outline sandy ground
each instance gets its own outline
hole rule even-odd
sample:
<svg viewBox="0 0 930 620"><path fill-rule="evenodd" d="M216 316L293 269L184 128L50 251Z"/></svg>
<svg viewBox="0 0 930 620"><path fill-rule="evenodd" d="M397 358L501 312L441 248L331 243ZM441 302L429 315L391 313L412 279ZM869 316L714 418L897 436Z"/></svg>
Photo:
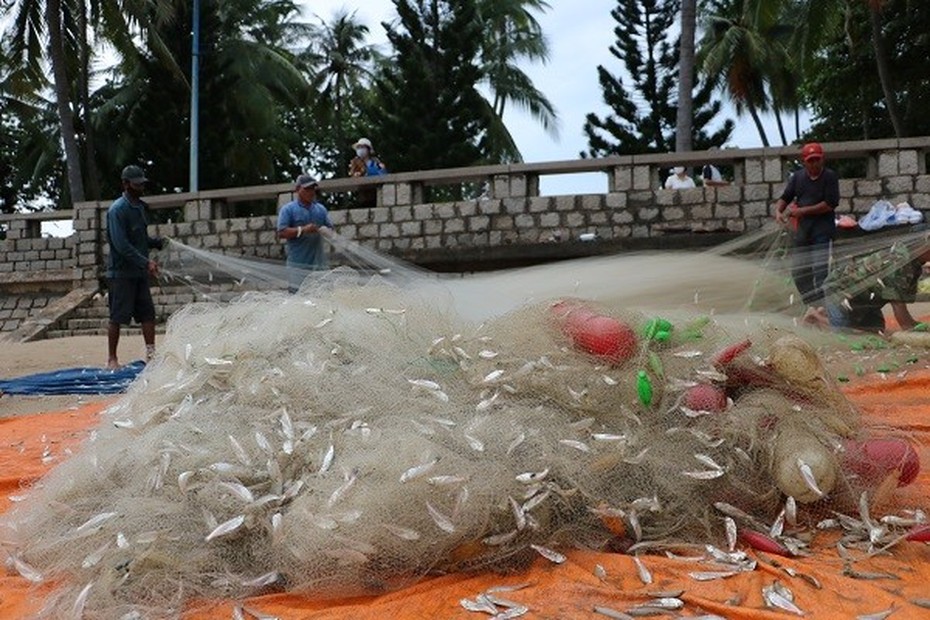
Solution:
<svg viewBox="0 0 930 620"><path fill-rule="evenodd" d="M30 343L4 344L0 347L0 378L7 379L35 373L74 367L101 367L105 364L107 356L106 336L81 336L77 337L35 341ZM56 396L20 396L2 395L0 399L0 418L18 414L63 410L85 403L100 400L112 400L114 396L97 397L84 395ZM141 336L124 336L119 347L126 363L139 357L138 352L143 346Z"/></svg>

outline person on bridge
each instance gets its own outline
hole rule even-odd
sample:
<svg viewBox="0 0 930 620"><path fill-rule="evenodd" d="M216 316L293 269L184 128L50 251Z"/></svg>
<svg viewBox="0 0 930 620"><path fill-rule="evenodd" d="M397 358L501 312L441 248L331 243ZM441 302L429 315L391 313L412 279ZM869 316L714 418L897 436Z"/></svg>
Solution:
<svg viewBox="0 0 930 620"><path fill-rule="evenodd" d="M687 173L686 168L682 166L679 166L674 168L666 180L664 185L665 189L686 189L696 187L694 180Z"/></svg>
<svg viewBox="0 0 930 620"><path fill-rule="evenodd" d="M133 317L140 324L146 348L146 361L150 361L155 352L155 310L148 278L158 276L158 265L149 255L150 248L163 249L165 239L147 236L147 205L141 200L147 180L143 171L139 166L129 165L123 169L121 177L123 193L107 210L107 233L109 249L107 274L109 311L107 369L119 369L117 354L121 325L129 325Z"/></svg>
<svg viewBox="0 0 930 620"><path fill-rule="evenodd" d="M824 150L819 143L809 143L802 147L801 156L805 168L792 173L782 194L775 204L775 218L777 222L788 225L793 232L792 265L792 277L804 303L809 307L822 306L824 295L822 287L828 274L831 246L836 229L834 212L839 203L839 185L837 173L824 166Z"/></svg>
<svg viewBox="0 0 930 620"><path fill-rule="evenodd" d="M355 155L349 165L349 176L354 178L378 176L387 174L387 169L385 165L375 154L372 143L368 138L360 138L352 147L355 151ZM371 208L377 205L377 190L373 187L366 187L357 190L356 203L357 207Z"/></svg>
<svg viewBox="0 0 930 620"><path fill-rule="evenodd" d="M327 253L322 236L332 230L333 226L326 207L317 200L318 181L308 174L302 174L296 178L296 199L284 205L280 210L277 223L277 237L286 241L289 292L296 293L309 271L326 269L328 264Z"/></svg>

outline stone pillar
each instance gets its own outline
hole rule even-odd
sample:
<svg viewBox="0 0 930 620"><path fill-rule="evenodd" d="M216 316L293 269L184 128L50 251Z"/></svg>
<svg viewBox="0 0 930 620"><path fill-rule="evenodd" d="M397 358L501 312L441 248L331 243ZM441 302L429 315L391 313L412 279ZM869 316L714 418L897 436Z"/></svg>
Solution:
<svg viewBox="0 0 930 620"><path fill-rule="evenodd" d="M192 200L186 202L183 211L184 221L190 223L201 221L209 221L215 219L214 206L210 200ZM225 205L225 201L221 204Z"/></svg>
<svg viewBox="0 0 930 620"><path fill-rule="evenodd" d="M82 202L75 204L73 226L75 231L74 236L73 251L75 270L75 288L82 287L95 286L97 280L105 275L105 267L103 246L107 242L105 220L105 215L100 202Z"/></svg>
<svg viewBox="0 0 930 620"><path fill-rule="evenodd" d="M633 189L633 166L629 165L620 165L612 167L608 175L608 193L613 193L624 192Z"/></svg>
<svg viewBox="0 0 930 620"><path fill-rule="evenodd" d="M423 203L423 189L421 183L396 182L398 183L385 183L379 187L378 196L378 206L388 207L401 206L410 206Z"/></svg>

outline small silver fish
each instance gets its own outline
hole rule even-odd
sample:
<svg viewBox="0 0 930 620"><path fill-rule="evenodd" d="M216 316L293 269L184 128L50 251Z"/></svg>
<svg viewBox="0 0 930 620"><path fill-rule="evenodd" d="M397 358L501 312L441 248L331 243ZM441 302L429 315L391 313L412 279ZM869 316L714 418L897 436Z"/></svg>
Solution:
<svg viewBox="0 0 930 620"><path fill-rule="evenodd" d="M331 466L334 459L334 445L330 444L324 456L318 473L322 474L327 472Z"/></svg>
<svg viewBox="0 0 930 620"><path fill-rule="evenodd" d="M706 465L711 468L716 470L723 471L725 468L717 463L714 459L709 456L705 454L699 453L694 454L695 459Z"/></svg>
<svg viewBox="0 0 930 620"><path fill-rule="evenodd" d="M498 610L496 606L485 598L479 596L475 600L464 598L459 601L460 606L464 608L466 611L491 614L492 616L497 614Z"/></svg>
<svg viewBox="0 0 930 620"><path fill-rule="evenodd" d="M532 544L529 546L536 551L542 556L553 563L560 564L566 561L566 556L552 549L540 545Z"/></svg>
<svg viewBox="0 0 930 620"><path fill-rule="evenodd" d="M83 618L87 599L94 582L91 582L84 586L76 598L71 610L73 618Z"/></svg>
<svg viewBox="0 0 930 620"><path fill-rule="evenodd" d="M244 587L263 587L276 582L279 578L279 573L272 571L256 577L252 579L241 582Z"/></svg>
<svg viewBox="0 0 930 620"><path fill-rule="evenodd" d="M698 480L710 480L718 478L726 474L726 472L722 470L705 470L701 471L684 471L680 473L685 476Z"/></svg>
<svg viewBox="0 0 930 620"><path fill-rule="evenodd" d="M399 538L410 541L415 541L420 539L420 534L415 530L399 526L392 524L382 523L382 526L390 532Z"/></svg>
<svg viewBox="0 0 930 620"><path fill-rule="evenodd" d="M429 461L419 465L414 466L404 471L400 478L400 483L405 483L424 475L433 469L440 459L437 457Z"/></svg>
<svg viewBox="0 0 930 620"><path fill-rule="evenodd" d="M408 379L408 382L414 386L422 388L429 390L440 390L441 386L437 383L433 381L424 379Z"/></svg>
<svg viewBox="0 0 930 620"><path fill-rule="evenodd" d="M517 529L522 531L526 526L526 514L523 510L522 506L512 497L508 497L508 498L514 517Z"/></svg>
<svg viewBox="0 0 930 620"><path fill-rule="evenodd" d="M509 532L489 536L482 539L483 543L489 546L498 546L503 545L515 539L519 532L520 531L515 529Z"/></svg>
<svg viewBox="0 0 930 620"><path fill-rule="evenodd" d="M71 537L78 537L86 535L99 530L105 522L117 516L118 512L106 512L93 516L81 525L71 531Z"/></svg>
<svg viewBox="0 0 930 620"><path fill-rule="evenodd" d="M525 484L537 482L545 479L549 472L549 468L546 468L539 472L528 472L522 473L516 476L517 481Z"/></svg>
<svg viewBox="0 0 930 620"><path fill-rule="evenodd" d="M806 486L819 497L823 497L824 493L819 488L817 484L816 479L810 466L800 456L797 460L797 465L800 471L803 480Z"/></svg>
<svg viewBox="0 0 930 620"><path fill-rule="evenodd" d="M733 552L737 541L737 528L735 520L727 515L724 520L725 524L726 536L728 548L728 551Z"/></svg>
<svg viewBox="0 0 930 620"><path fill-rule="evenodd" d="M508 446L507 451L508 456L515 450L525 441L526 437L526 433L521 431Z"/></svg>
<svg viewBox="0 0 930 620"><path fill-rule="evenodd" d="M490 383L495 381L503 375L505 371L500 369L493 371L489 373L483 378L482 383Z"/></svg>
<svg viewBox="0 0 930 620"><path fill-rule="evenodd" d="M354 471L345 476L344 483L334 490L327 501L327 508L332 508L342 497L346 495L355 484L357 480L357 476Z"/></svg>
<svg viewBox="0 0 930 620"><path fill-rule="evenodd" d="M739 571L699 571L695 572L690 572L688 576L697 581L708 581L727 578L739 574Z"/></svg>
<svg viewBox="0 0 930 620"><path fill-rule="evenodd" d="M584 443L580 441L567 439L562 439L558 441L561 444L573 448L582 452L590 452L590 448Z"/></svg>
<svg viewBox="0 0 930 620"><path fill-rule="evenodd" d="M41 583L44 579L41 573L15 555L12 558L13 565L17 572L24 578L33 583Z"/></svg>
<svg viewBox="0 0 930 620"><path fill-rule="evenodd" d="M220 482L219 486L227 490L234 496L247 503L251 503L255 500L253 494L249 489L239 482Z"/></svg>
<svg viewBox="0 0 930 620"><path fill-rule="evenodd" d="M803 611L794 604L793 599L793 595L790 590L777 581L772 584L764 587L762 591L764 600L767 606L773 607L799 615L805 615Z"/></svg>
<svg viewBox="0 0 930 620"><path fill-rule="evenodd" d="M235 532L242 526L245 521L245 515L239 515L220 524L205 537L205 543L218 537L227 535Z"/></svg>
<svg viewBox="0 0 930 620"><path fill-rule="evenodd" d="M642 463L644 459L650 448L647 447L642 449L639 453L632 457L628 457L623 459L625 463L633 465L638 465Z"/></svg>
<svg viewBox="0 0 930 620"><path fill-rule="evenodd" d="M498 356L497 352L489 350L483 350L478 353L480 358L485 359L492 359Z"/></svg>
<svg viewBox="0 0 930 620"><path fill-rule="evenodd" d="M593 608L594 612L615 620L632 620L634 617L623 612L604 606L595 605Z"/></svg>
<svg viewBox="0 0 930 620"><path fill-rule="evenodd" d="M639 578L645 585L651 584L653 580L652 574L651 573L638 556L634 556L633 560L636 567Z"/></svg>
<svg viewBox="0 0 930 620"><path fill-rule="evenodd" d="M888 617L896 611L898 610L893 606L886 610L881 611L867 614L858 615L855 620L883 620Z"/></svg>
<svg viewBox="0 0 930 620"><path fill-rule="evenodd" d="M427 501L426 504L427 510L430 516L438 528L448 533L455 533L455 527L451 520L434 507Z"/></svg>
<svg viewBox="0 0 930 620"><path fill-rule="evenodd" d="M466 434L465 437L471 449L477 452L484 452L484 443L480 440L470 435Z"/></svg>
<svg viewBox="0 0 930 620"><path fill-rule="evenodd" d="M518 606L506 610L491 617L491 620L511 620L523 616L529 612L529 608L525 606Z"/></svg>

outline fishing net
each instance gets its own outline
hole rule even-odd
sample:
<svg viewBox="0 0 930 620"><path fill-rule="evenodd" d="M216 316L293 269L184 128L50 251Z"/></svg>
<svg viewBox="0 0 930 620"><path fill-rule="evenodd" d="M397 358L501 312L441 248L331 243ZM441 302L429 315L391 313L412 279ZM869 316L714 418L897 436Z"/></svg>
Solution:
<svg viewBox="0 0 930 620"><path fill-rule="evenodd" d="M165 617L201 597L237 597L282 590L324 597L381 593L433 573L477 569L518 570L540 554L556 562L574 546L633 553L675 544L735 545L736 533L763 535L792 553L805 553L805 529L835 511L851 510L865 493L889 495L916 474L916 455L905 438L885 437L891 461L876 462L871 432L840 393L813 346L815 334L796 335L792 317L723 312L783 294L785 279L744 261L710 255L628 257L573 265L572 279L554 277L562 267L446 282L364 259L369 268L310 273L297 295L279 293L278 270L264 277L269 286L223 301L194 303L172 316L156 357L73 458L53 470L3 521L3 542L15 570L33 580L60 583L45 612L51 617ZM172 243L197 285L219 284L204 275L226 262Z"/></svg>

